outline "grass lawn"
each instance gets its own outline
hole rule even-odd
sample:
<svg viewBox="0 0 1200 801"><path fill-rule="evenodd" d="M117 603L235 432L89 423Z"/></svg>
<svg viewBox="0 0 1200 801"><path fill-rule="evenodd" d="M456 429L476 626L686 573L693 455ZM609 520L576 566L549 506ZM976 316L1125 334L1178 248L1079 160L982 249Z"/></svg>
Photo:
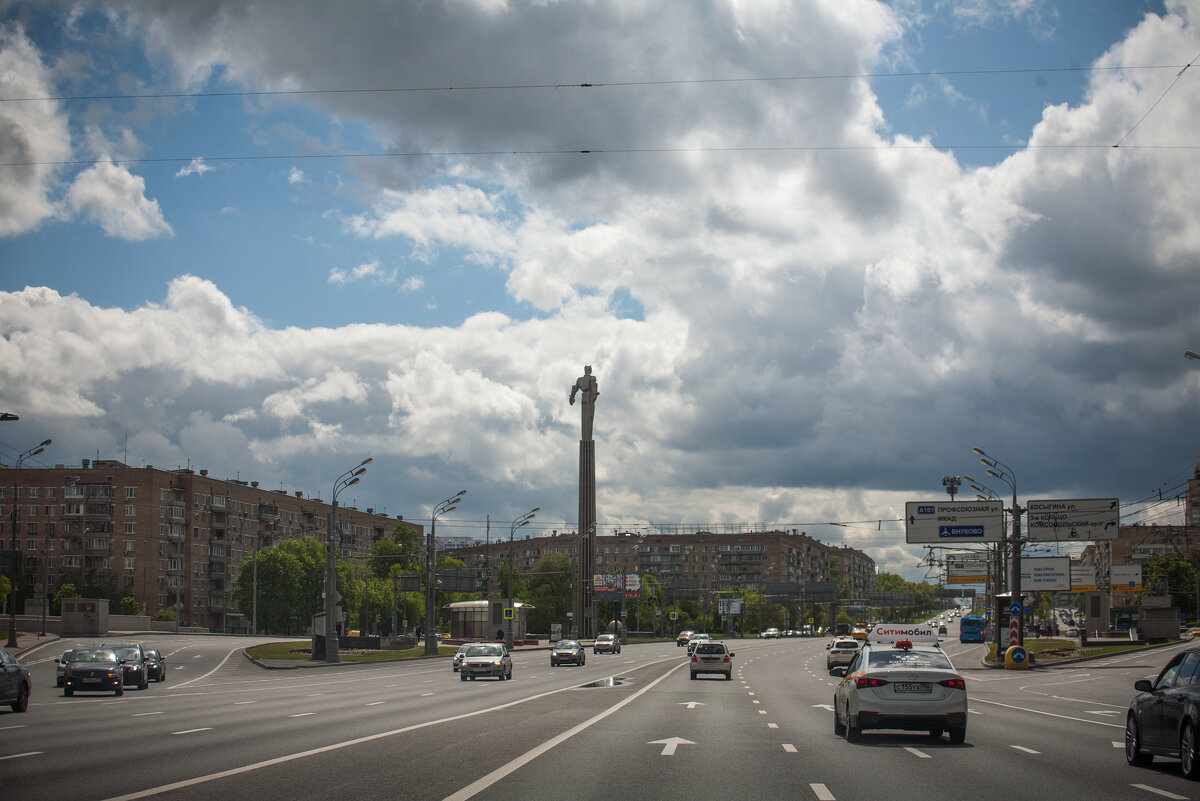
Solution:
<svg viewBox="0 0 1200 801"><path fill-rule="evenodd" d="M311 660L311 642L307 640L299 641L282 641L263 644L246 649L248 654L256 659L293 660ZM424 644L414 648L401 650L363 650L357 649L339 650L339 662L369 662L424 657L425 653ZM439 656L452 656L458 647L450 645L439 645Z"/></svg>

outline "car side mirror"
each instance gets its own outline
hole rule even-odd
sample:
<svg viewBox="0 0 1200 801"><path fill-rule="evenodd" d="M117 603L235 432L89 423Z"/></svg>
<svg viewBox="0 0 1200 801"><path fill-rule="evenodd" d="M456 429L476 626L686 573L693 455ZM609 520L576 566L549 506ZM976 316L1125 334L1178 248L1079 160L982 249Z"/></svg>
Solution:
<svg viewBox="0 0 1200 801"><path fill-rule="evenodd" d="M828 643L825 645L826 650L830 650L832 646L832 642Z"/></svg>
<svg viewBox="0 0 1200 801"><path fill-rule="evenodd" d="M735 653L733 652L729 652L728 655L731 658L735 656Z"/></svg>
<svg viewBox="0 0 1200 801"><path fill-rule="evenodd" d="M1140 679L1135 682L1134 689L1144 693L1152 690L1153 686L1150 680L1146 679Z"/></svg>
<svg viewBox="0 0 1200 801"><path fill-rule="evenodd" d="M847 670L847 666L835 666L829 670L829 676L845 677Z"/></svg>

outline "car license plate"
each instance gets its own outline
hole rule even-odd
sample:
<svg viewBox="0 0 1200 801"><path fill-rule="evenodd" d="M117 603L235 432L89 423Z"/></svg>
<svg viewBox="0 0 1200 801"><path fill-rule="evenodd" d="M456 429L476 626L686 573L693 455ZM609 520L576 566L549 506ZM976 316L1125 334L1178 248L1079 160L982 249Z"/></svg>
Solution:
<svg viewBox="0 0 1200 801"><path fill-rule="evenodd" d="M931 684L927 682L895 682L893 686L896 693L931 693Z"/></svg>
<svg viewBox="0 0 1200 801"><path fill-rule="evenodd" d="M96 677L86 677L82 679L82 683L99 683L100 679Z"/></svg>

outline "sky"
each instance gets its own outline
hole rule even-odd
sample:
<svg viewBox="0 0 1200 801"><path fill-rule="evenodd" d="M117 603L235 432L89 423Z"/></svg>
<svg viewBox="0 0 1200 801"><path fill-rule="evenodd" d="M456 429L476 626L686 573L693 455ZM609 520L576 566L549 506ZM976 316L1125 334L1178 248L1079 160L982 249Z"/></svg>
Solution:
<svg viewBox="0 0 1200 801"><path fill-rule="evenodd" d="M69 2L0 3L0 409L21 416L0 428L3 463L48 437L54 444L26 465L79 464L83 458L196 470L328 498L337 477L369 455L374 463L340 501L425 521L438 502L466 488L465 502L438 523L439 534L481 536L538 507L524 535L577 528L579 407L568 404L570 386L591 364L599 386L594 428L600 530L784 528L868 552L881 570L923 580L925 549L905 543L904 503L945 499L943 476L971 476L1004 498L1035 499L1120 498L1123 522L1182 523L1180 493L1200 458L1200 364L1182 355L1200 348L1200 215L1200 73L1200 0L795 0L549 0ZM985 477L974 446L1008 467L1003 479Z"/></svg>

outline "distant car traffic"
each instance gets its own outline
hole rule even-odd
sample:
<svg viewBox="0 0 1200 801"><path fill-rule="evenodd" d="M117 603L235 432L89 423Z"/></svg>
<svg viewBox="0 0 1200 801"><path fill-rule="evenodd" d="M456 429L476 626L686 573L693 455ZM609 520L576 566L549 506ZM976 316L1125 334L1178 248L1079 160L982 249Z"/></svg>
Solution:
<svg viewBox="0 0 1200 801"><path fill-rule="evenodd" d="M1200 647L1192 647L1175 654L1154 680L1142 679L1135 682L1134 687L1139 693L1130 703L1127 714L1125 737L1125 757L1130 765L1140 767L1148 766L1157 755L1180 759L1180 770L1187 779L1200 779L1200 684Z"/></svg>
<svg viewBox="0 0 1200 801"><path fill-rule="evenodd" d="M165 659L157 649L145 649L146 667L146 674L147 680L151 680L157 682L165 681Z"/></svg>
<svg viewBox="0 0 1200 801"><path fill-rule="evenodd" d="M925 730L933 738L948 732L951 743L964 743L966 733L967 701L965 681L939 646L932 629L925 628L929 635L888 642L875 639L865 643L848 666L836 666L829 673L842 678L834 693L834 731L850 742L857 741L865 729Z"/></svg>
<svg viewBox="0 0 1200 801"><path fill-rule="evenodd" d="M559 640L552 648L550 654L550 663L552 667L568 663L580 666L585 665L586 653L582 645L577 640Z"/></svg>
<svg viewBox="0 0 1200 801"><path fill-rule="evenodd" d="M22 713L27 710L32 688L32 684L29 672L11 653L4 648L0 648L0 704L8 704L14 713Z"/></svg>
<svg viewBox="0 0 1200 801"><path fill-rule="evenodd" d="M502 681L506 679L511 680L513 668L511 656L504 645L496 643L473 644L466 652L460 666L459 674L462 681L473 680L482 676L493 676Z"/></svg>
<svg viewBox="0 0 1200 801"><path fill-rule="evenodd" d="M691 656L698 644L702 642L711 641L711 637L708 633L696 632L689 639L686 645L688 656Z"/></svg>
<svg viewBox="0 0 1200 801"><path fill-rule="evenodd" d="M770 627L760 632L760 637L765 639L774 638L781 638L782 636L780 629L774 627Z"/></svg>
<svg viewBox="0 0 1200 801"><path fill-rule="evenodd" d="M860 647L860 641L847 638L840 638L833 641L827 655L827 671L838 665L848 665L857 653Z"/></svg>
<svg viewBox="0 0 1200 801"><path fill-rule="evenodd" d="M63 678L66 666L69 661L74 649L68 649L60 657L55 660L56 666L56 687L63 687Z"/></svg>
<svg viewBox="0 0 1200 801"><path fill-rule="evenodd" d="M460 645L452 659L452 672L459 672L463 658L469 649L477 643L465 643Z"/></svg>
<svg viewBox="0 0 1200 801"><path fill-rule="evenodd" d="M690 638L694 634L694 630L682 630L676 637L677 646L685 646Z"/></svg>
<svg viewBox="0 0 1200 801"><path fill-rule="evenodd" d="M118 696L123 695L125 683L123 666L115 651L107 648L77 649L73 651L64 676L64 696L71 697L76 692L113 692Z"/></svg>
<svg viewBox="0 0 1200 801"><path fill-rule="evenodd" d="M129 686L134 686L141 690L145 690L148 685L146 670L144 648L138 643L122 643L120 644L106 644L102 646L115 652L121 664L124 676L124 685Z"/></svg>
<svg viewBox="0 0 1200 801"><path fill-rule="evenodd" d="M698 642L692 654L690 664L690 678L694 680L701 674L723 674L726 680L731 680L732 664L731 660L734 655L723 642L714 641Z"/></svg>
<svg viewBox="0 0 1200 801"><path fill-rule="evenodd" d="M593 654L598 654L602 652L619 654L621 650L621 645L619 640L615 634L606 634L599 634L594 640L593 649Z"/></svg>

